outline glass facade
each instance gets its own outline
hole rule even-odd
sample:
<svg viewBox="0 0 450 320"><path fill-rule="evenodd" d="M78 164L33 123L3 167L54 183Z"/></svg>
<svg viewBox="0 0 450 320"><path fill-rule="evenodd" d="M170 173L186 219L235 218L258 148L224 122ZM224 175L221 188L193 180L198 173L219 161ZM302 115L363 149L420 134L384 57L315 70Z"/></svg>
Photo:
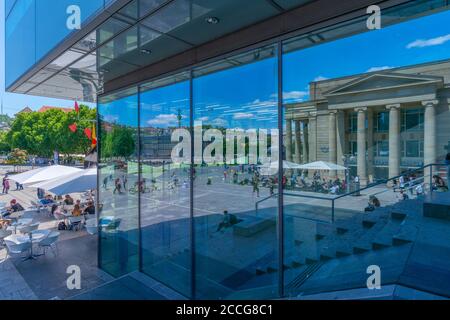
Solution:
<svg viewBox="0 0 450 320"><path fill-rule="evenodd" d="M6 0L5 5L6 22L5 35L5 40L7 44L5 53L6 65L5 79L7 88L8 87L49 52L66 37L76 30L72 30L68 28L67 23L74 11L68 9L72 6L77 6L80 10L80 19L82 24L95 14L104 9L112 0Z"/></svg>
<svg viewBox="0 0 450 320"><path fill-rule="evenodd" d="M99 122L99 129L101 138L99 149L101 150L98 174L98 182L101 186L99 225L101 229L101 237L99 237L99 266L116 277L139 269L139 201L138 192L130 192L130 186L135 186L139 178L139 148L138 95L137 90L130 89L113 96L100 99L98 104Z"/></svg>
<svg viewBox="0 0 450 320"><path fill-rule="evenodd" d="M429 161L442 161L450 132L444 122L431 130L432 117L431 107L435 106L442 119L450 119L447 106L438 101L450 73L448 44L442 49L424 43L422 30L432 22L444 29L436 35L448 34L449 7L445 1L418 1L386 11L387 25L380 30L368 32L365 17L313 32L307 35L235 54L116 93L103 95L99 101L100 145L100 181L106 184L99 191L99 201L103 205L101 221L100 266L114 275L121 275L133 270L140 270L190 298L205 299L263 299L366 287L367 261L391 271L382 284L395 283L395 273L390 263L404 261L409 251L403 247L397 253L376 251L389 246L376 237L377 231L403 227L385 218L374 230L359 220L373 196L380 198L383 205L393 206L398 199L377 185L358 198L345 196L356 187L350 185L358 175L358 186L369 186L378 179L393 178L409 168L417 168ZM332 169L304 169L303 165L319 161L333 164ZM425 143L432 140L439 146L434 156ZM127 184L122 193L114 191L113 183L122 184L125 180ZM370 256L363 263L352 256L368 252ZM361 225L362 229L339 229L342 224ZM429 178L423 170L414 177L423 181ZM412 52L413 48L426 48L434 53ZM154 25L169 30L179 20L166 25ZM134 47L136 39L131 38L123 43ZM399 34L408 35L397 47Z"/></svg>

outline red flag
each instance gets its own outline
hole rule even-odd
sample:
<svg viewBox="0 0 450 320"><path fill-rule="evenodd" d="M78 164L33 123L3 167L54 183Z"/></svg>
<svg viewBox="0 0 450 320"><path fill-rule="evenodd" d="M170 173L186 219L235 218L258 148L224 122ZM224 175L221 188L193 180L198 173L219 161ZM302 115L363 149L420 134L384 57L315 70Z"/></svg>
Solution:
<svg viewBox="0 0 450 320"><path fill-rule="evenodd" d="M92 140L92 134L91 129L87 128L85 130L84 128L84 132L86 136L87 136L89 140Z"/></svg>
<svg viewBox="0 0 450 320"><path fill-rule="evenodd" d="M80 109L78 104L76 100L75 102L75 106L74 107L76 112L79 113Z"/></svg>
<svg viewBox="0 0 450 320"><path fill-rule="evenodd" d="M74 134L77 130L77 124L75 123L71 125L69 125L69 128Z"/></svg>
<svg viewBox="0 0 450 320"><path fill-rule="evenodd" d="M96 147L97 143L96 128L95 123L92 128L92 140L91 138L92 142L92 148Z"/></svg>

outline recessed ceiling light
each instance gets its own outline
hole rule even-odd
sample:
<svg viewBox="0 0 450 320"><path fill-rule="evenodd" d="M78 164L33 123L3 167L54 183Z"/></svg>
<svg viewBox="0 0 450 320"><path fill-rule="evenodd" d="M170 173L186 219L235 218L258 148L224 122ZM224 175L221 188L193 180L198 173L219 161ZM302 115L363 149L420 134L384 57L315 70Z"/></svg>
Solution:
<svg viewBox="0 0 450 320"><path fill-rule="evenodd" d="M108 73L111 72L107 69L103 68L99 70L101 71L100 72L104 73Z"/></svg>
<svg viewBox="0 0 450 320"><path fill-rule="evenodd" d="M205 19L207 23L212 24L218 24L220 22L219 18L215 17L208 17Z"/></svg>
<svg viewBox="0 0 450 320"><path fill-rule="evenodd" d="M151 50L145 49L141 49L140 52L144 54L150 54L153 52Z"/></svg>

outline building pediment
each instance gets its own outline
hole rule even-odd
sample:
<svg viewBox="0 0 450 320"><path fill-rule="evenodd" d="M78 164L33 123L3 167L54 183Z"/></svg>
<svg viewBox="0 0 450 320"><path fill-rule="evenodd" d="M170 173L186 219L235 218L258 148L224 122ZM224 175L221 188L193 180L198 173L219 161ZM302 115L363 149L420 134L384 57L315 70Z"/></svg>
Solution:
<svg viewBox="0 0 450 320"><path fill-rule="evenodd" d="M428 86L432 85L437 86L443 86L445 80L441 77L433 76L413 75L397 73L388 73L376 73L363 76L342 86L340 86L329 91L324 94L325 97L329 97L341 95L387 90L398 89L406 87L421 86Z"/></svg>

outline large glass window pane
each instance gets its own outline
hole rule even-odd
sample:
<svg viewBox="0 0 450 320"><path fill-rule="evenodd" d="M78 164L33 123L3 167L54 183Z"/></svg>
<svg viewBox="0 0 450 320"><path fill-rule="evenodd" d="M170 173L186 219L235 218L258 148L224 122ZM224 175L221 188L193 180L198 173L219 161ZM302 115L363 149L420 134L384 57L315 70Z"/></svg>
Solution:
<svg viewBox="0 0 450 320"><path fill-rule="evenodd" d="M19 77L24 73L35 63L36 41L36 32L35 27L36 19L35 0L22 0L16 2L9 15L5 25L5 53L6 69L5 76L6 88L10 85Z"/></svg>
<svg viewBox="0 0 450 320"><path fill-rule="evenodd" d="M139 241L139 218L138 193L129 191L138 182L138 98L136 89L131 89L100 98L98 105L100 136L99 186L99 203L102 207L99 218L100 234L100 247L99 264L101 268L114 276L119 276L137 270L139 259L138 249Z"/></svg>
<svg viewBox="0 0 450 320"><path fill-rule="evenodd" d="M142 262L142 271L187 296L191 296L191 274L190 207L190 102L190 87L188 79L189 74L181 74L164 80L146 84L141 87L140 101L141 163L141 183L134 185L134 192L141 191L141 202L140 206L141 218Z"/></svg>
<svg viewBox="0 0 450 320"><path fill-rule="evenodd" d="M283 48L284 136L284 170L283 187L285 290L286 295L315 295L324 292L367 288L367 277L361 277L370 265L379 266L384 274L381 280L382 284L393 283L406 274L395 270L410 270L411 262L430 265L417 251L396 241L396 236L402 232L410 232L409 244L422 245L433 232L418 221L408 224L417 217L423 217L420 201L415 201L423 191L415 185L427 186L427 171L405 174L405 179L414 179L414 188L407 189L409 202L402 202L406 197L397 195L390 186L399 182L393 179L408 168L420 167L426 160L443 159L448 141L448 122L450 115L447 102L442 101L450 72L450 43L447 38L450 31L448 1L413 1L382 11L382 29L368 31L366 15L331 27L311 32L306 35L286 41ZM403 209L407 218L397 220L393 215ZM420 277L429 279L424 272ZM344 195L351 191L353 196ZM372 184L371 188L361 189Z"/></svg>
<svg viewBox="0 0 450 320"><path fill-rule="evenodd" d="M274 297L278 296L278 251L277 222L278 211L277 198L273 197L278 169L278 131L277 118L278 85L276 47L268 47L229 59L196 70L193 87L194 95L194 197L193 202L195 235L196 297L200 299L230 299L249 298L253 299ZM222 69L230 61L234 66L212 74L207 71Z"/></svg>

